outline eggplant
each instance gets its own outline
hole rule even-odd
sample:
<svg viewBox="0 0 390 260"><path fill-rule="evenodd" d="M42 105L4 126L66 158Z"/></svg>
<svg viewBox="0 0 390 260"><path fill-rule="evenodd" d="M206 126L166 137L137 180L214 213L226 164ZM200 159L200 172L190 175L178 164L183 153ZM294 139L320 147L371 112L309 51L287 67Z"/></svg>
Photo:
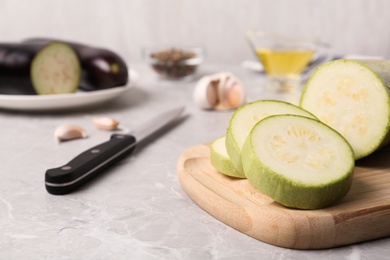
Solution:
<svg viewBox="0 0 390 260"><path fill-rule="evenodd" d="M81 66L77 54L70 45L63 43L54 42L43 45L12 43L0 43L0 94L27 95L40 94L38 95L53 94L72 93L77 89L80 82L81 74Z"/></svg>
<svg viewBox="0 0 390 260"><path fill-rule="evenodd" d="M73 42L47 38L31 38L23 41L24 44L36 44L43 45L53 41L63 42L72 46L78 55L83 70L82 72L82 76L79 88L86 91L105 89L125 85L129 82L128 68L124 60L116 53L110 50Z"/></svg>
<svg viewBox="0 0 390 260"><path fill-rule="evenodd" d="M36 94L32 85L30 77L30 72L31 62L37 52L36 46L30 47L32 46L21 46L20 44L12 43L2 43L0 46L0 94Z"/></svg>

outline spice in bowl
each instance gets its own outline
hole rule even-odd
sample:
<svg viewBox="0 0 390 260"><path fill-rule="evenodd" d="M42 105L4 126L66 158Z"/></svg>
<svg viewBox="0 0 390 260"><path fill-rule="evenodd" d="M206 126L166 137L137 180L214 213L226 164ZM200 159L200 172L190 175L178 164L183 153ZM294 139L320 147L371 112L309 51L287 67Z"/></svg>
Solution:
<svg viewBox="0 0 390 260"><path fill-rule="evenodd" d="M166 78L177 79L186 77L192 75L196 70L198 66L202 61L202 51L200 48L196 48L188 50L184 50L176 48L170 48L157 51L152 51L147 54L152 67L161 77Z"/></svg>

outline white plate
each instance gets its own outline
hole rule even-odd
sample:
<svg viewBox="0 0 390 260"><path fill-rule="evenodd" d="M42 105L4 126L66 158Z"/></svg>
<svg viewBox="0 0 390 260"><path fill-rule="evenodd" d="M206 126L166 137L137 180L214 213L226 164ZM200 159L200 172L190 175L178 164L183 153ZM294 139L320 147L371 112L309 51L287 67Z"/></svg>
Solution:
<svg viewBox="0 0 390 260"><path fill-rule="evenodd" d="M116 87L108 89L99 90L95 91L83 92L82 91L70 94L44 95L0 95L0 108L12 110L29 111L39 111L62 110L78 108L94 105L114 99L130 89L134 86L134 82L138 76L137 72L130 70L130 75L131 83L125 86Z"/></svg>

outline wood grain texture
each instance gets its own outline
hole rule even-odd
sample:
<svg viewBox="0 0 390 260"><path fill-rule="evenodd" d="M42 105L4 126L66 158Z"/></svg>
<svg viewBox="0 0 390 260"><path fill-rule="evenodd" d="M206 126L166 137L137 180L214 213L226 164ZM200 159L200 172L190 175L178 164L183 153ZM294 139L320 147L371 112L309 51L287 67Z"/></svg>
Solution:
<svg viewBox="0 0 390 260"><path fill-rule="evenodd" d="M177 162L177 172L183 189L195 203L217 219L237 230L252 237L267 243L282 247L300 249L310 249L331 248L389 236L390 232L390 149L379 151L373 155L359 161L355 167L353 184L347 196L330 207L318 210L301 210L286 208L260 192L245 179L231 178L220 173L211 166L209 157L210 149L206 143L186 149Z"/></svg>

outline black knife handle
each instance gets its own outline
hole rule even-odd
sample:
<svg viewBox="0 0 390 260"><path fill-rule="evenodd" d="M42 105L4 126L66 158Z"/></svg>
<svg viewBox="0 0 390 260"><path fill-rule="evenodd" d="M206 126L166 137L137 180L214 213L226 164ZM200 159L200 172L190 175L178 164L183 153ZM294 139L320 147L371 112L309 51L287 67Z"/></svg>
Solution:
<svg viewBox="0 0 390 260"><path fill-rule="evenodd" d="M60 167L47 170L45 174L45 185L48 192L55 195L61 195L69 193L92 178L115 162L133 151L135 147L136 141L135 137L130 135L118 134L113 134L110 139L110 140L87 150L73 159L68 163Z"/></svg>

